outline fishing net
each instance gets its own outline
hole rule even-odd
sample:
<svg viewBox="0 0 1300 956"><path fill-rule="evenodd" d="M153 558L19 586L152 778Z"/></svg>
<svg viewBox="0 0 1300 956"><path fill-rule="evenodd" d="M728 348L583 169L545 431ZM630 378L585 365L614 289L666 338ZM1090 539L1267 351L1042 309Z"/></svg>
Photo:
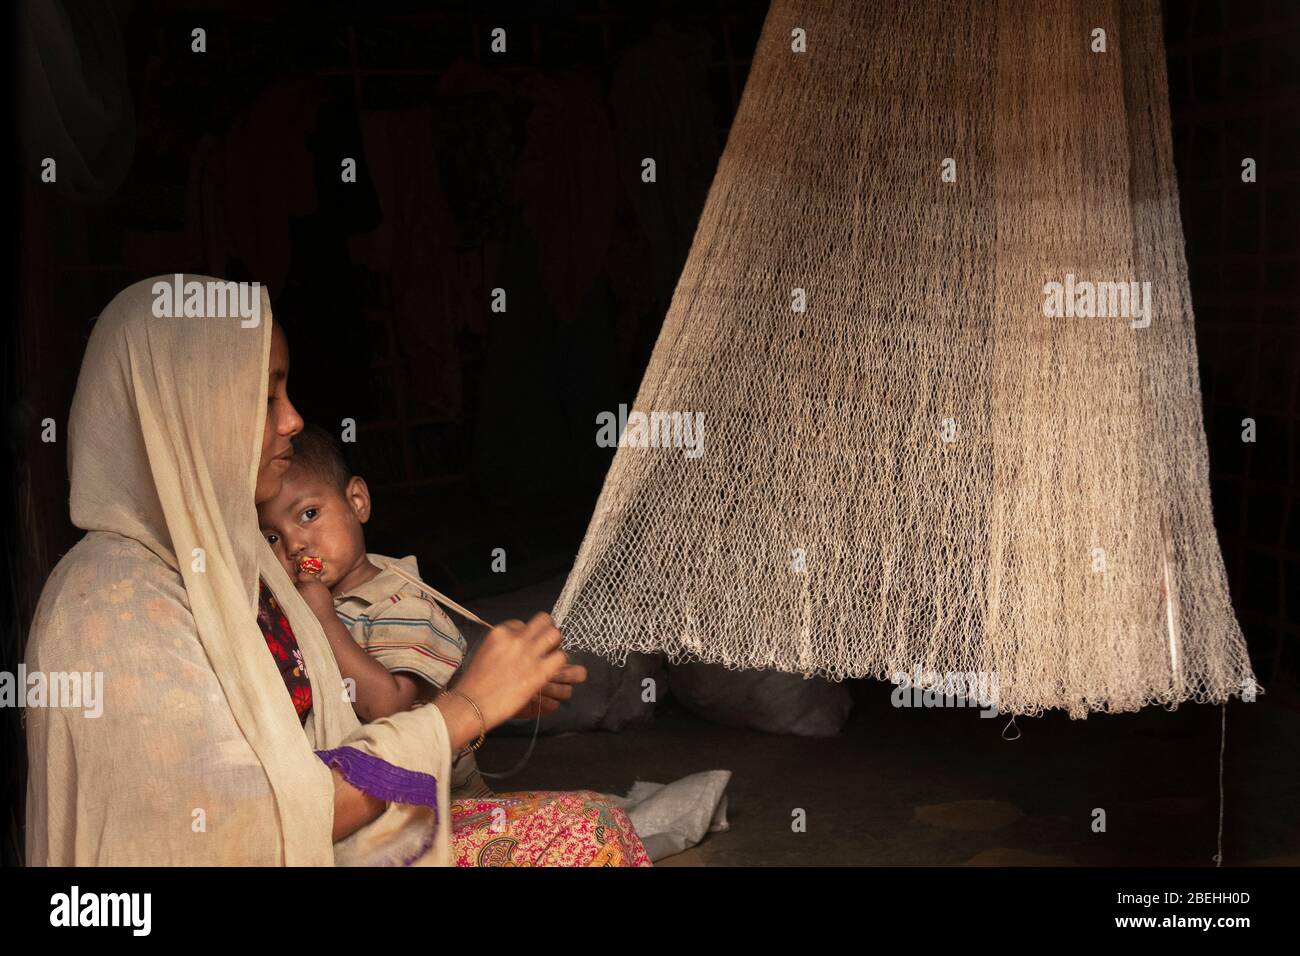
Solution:
<svg viewBox="0 0 1300 956"><path fill-rule="evenodd" d="M556 613L569 645L621 660L631 651L830 677L993 674L1002 713L1129 711L1151 704L1222 701L1255 687L1213 527L1190 297L1178 209L1159 6L1154 0L773 2L688 258L632 411L662 413L645 429L632 413Z"/></svg>

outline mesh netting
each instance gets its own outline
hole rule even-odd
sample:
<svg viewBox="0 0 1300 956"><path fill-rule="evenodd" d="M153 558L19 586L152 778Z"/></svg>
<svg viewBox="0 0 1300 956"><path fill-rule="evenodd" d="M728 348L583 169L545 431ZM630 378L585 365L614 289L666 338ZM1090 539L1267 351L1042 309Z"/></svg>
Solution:
<svg viewBox="0 0 1300 956"><path fill-rule="evenodd" d="M556 613L569 645L621 660L631 651L831 677L955 672L996 674L999 709L1006 713L1129 711L1151 703L1222 701L1255 686L1213 529L1192 320L1173 165L1159 5L1153 0L1132 2L773 2L741 103L669 311L633 409L704 413L703 455L671 447L619 447ZM1045 286L1069 275L1083 282L1150 282L1152 319L1044 316ZM806 30L807 52L792 51L794 29ZM1093 52L1095 28L1106 30L1106 52Z"/></svg>

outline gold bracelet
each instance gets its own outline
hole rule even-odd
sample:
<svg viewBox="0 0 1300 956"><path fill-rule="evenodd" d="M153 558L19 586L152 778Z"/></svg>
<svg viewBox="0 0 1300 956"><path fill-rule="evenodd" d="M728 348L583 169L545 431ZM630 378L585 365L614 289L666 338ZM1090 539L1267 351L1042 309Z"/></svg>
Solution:
<svg viewBox="0 0 1300 956"><path fill-rule="evenodd" d="M486 729L486 724L482 714L476 703L466 695L458 691L446 689L441 693L454 695L463 699L470 704L480 721L481 731L476 741L467 747L457 752L457 758L468 752L476 751L481 746L485 739Z"/></svg>

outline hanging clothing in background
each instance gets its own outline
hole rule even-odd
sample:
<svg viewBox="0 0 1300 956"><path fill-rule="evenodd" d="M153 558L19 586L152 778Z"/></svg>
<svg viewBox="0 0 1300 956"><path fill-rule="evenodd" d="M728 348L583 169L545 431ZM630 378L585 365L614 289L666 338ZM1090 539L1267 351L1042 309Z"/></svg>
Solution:
<svg viewBox="0 0 1300 956"><path fill-rule="evenodd" d="M325 94L315 77L293 76L276 81L234 117L224 137L205 139L196 149L192 165L186 220L190 228L195 259L214 275L260 281L275 298L284 290L293 250L290 219L314 214L319 208L315 160L307 140L314 131Z"/></svg>
<svg viewBox="0 0 1300 956"><path fill-rule="evenodd" d="M603 91L597 81L583 74L567 72L555 74L531 73L518 84L518 92L534 101L527 125L527 139L512 188L537 247L537 262L541 285L560 322L573 322L598 276L603 272L614 228L617 187L615 146Z"/></svg>
<svg viewBox="0 0 1300 956"><path fill-rule="evenodd" d="M349 98L332 98L314 76L296 76L278 80L235 114L226 133L201 139L192 156L186 202L188 260L225 279L262 282L276 303L277 317L291 340L301 412L310 420L333 423L357 412L355 399L337 388L337 382L365 373L372 361L370 342L362 331L347 244L348 235L373 228L381 213L364 159L357 115ZM341 173L344 159L356 160L356 180L344 183Z"/></svg>
<svg viewBox="0 0 1300 956"><path fill-rule="evenodd" d="M608 274L620 197L613 134L604 93L597 79L573 72L524 74L509 86L467 64L447 75L446 92L460 95L486 93L527 109L522 148L510 184L500 243L491 245L486 285L507 290L506 311L485 311L488 329L476 408L471 471L473 485L497 517L516 528L565 523L564 509L582 498L582 486L597 487L608 463L608 453L594 444L596 413L616 406L620 396L616 336L611 334L617 309ZM513 465L522 458L538 466L528 484L510 480ZM623 226L634 225L629 209ZM636 243L620 241L620 250Z"/></svg>
<svg viewBox="0 0 1300 956"><path fill-rule="evenodd" d="M462 404L461 357L456 337L474 311L473 298L481 288L480 259L476 252L459 248L459 233L442 186L432 135L432 107L426 106L404 111L369 111L361 113L361 132L367 164L383 216L376 228L350 240L353 262L390 276L391 306L398 351L407 361L406 396L416 414L441 422L456 419Z"/></svg>
<svg viewBox="0 0 1300 956"><path fill-rule="evenodd" d="M286 329L295 359L295 387L302 411L309 419L338 426L344 418L361 414L355 395L338 387L338 383L365 373L374 364L375 338L366 335L349 246L349 236L373 229L380 220L381 210L364 157L359 120L350 95L342 95L321 103L314 126L303 137L313 163L317 211L288 218L290 259L284 285L275 301L278 319ZM355 180L345 182L341 174L343 159L356 161Z"/></svg>
<svg viewBox="0 0 1300 956"><path fill-rule="evenodd" d="M382 219L382 212L365 156L358 107L351 94L343 94L336 89L335 94L321 104L315 125L306 135L306 142L314 158L317 199L321 222L312 226L317 229L323 226L342 236L374 230ZM355 179L344 181L341 163L348 158L356 162ZM298 248L295 244L295 260L291 269L291 279L298 269ZM340 258L347 260L347 250L345 244L336 251Z"/></svg>
<svg viewBox="0 0 1300 956"><path fill-rule="evenodd" d="M626 51L614 70L609 101L614 116L619 168L626 190L653 251L655 293L662 309L668 305L687 256L720 155L707 72L710 40L707 35L677 32L667 25L657 25L651 37ZM652 184L641 182L642 159L655 158L657 181Z"/></svg>
<svg viewBox="0 0 1300 956"><path fill-rule="evenodd" d="M574 318L562 322L544 289L539 248L521 208L515 207L493 283L509 290L508 310L490 314L490 332L485 348L474 422L471 481L494 515L505 524L534 526L541 520L561 520L558 509L571 506L585 510L608 465L608 451L595 446L596 414L618 406L617 363L609 328L613 305L607 281L598 273ZM520 461L530 462L530 480L520 483L515 472Z"/></svg>
<svg viewBox="0 0 1300 956"><path fill-rule="evenodd" d="M446 185L447 198L463 243L471 246L483 243L490 248L504 236L511 198L511 185L523 139L519 100L509 80L478 62L462 59L452 64L439 78L435 92L434 137L440 172ZM486 333L486 308L480 301L468 321L477 321L479 334Z"/></svg>
<svg viewBox="0 0 1300 956"><path fill-rule="evenodd" d="M614 229L606 261L605 271L613 300L613 314L611 318L620 374L626 394L633 395L643 372L663 314L663 308L657 300L656 277L654 270L655 249L642 230L637 214L625 189L620 188Z"/></svg>
<svg viewBox="0 0 1300 956"><path fill-rule="evenodd" d="M102 0L80 0L75 4L58 0L23 0L17 12L18 48L19 131L23 166L33 175L40 178L46 158L55 160L55 180L42 185L77 200L101 200L112 196L128 174L135 151L135 121L126 68L118 5Z"/></svg>

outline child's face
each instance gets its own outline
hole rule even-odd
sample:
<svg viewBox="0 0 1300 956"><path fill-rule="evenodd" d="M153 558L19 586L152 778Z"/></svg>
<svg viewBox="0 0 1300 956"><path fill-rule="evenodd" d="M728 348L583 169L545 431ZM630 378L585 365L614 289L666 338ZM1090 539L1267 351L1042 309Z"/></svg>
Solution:
<svg viewBox="0 0 1300 956"><path fill-rule="evenodd" d="M363 526L370 514L370 498L364 480L353 476L345 490L294 463L285 474L279 494L258 507L260 529L293 580L297 580L297 562L303 555L322 558L323 570L317 579L330 588L366 559Z"/></svg>

